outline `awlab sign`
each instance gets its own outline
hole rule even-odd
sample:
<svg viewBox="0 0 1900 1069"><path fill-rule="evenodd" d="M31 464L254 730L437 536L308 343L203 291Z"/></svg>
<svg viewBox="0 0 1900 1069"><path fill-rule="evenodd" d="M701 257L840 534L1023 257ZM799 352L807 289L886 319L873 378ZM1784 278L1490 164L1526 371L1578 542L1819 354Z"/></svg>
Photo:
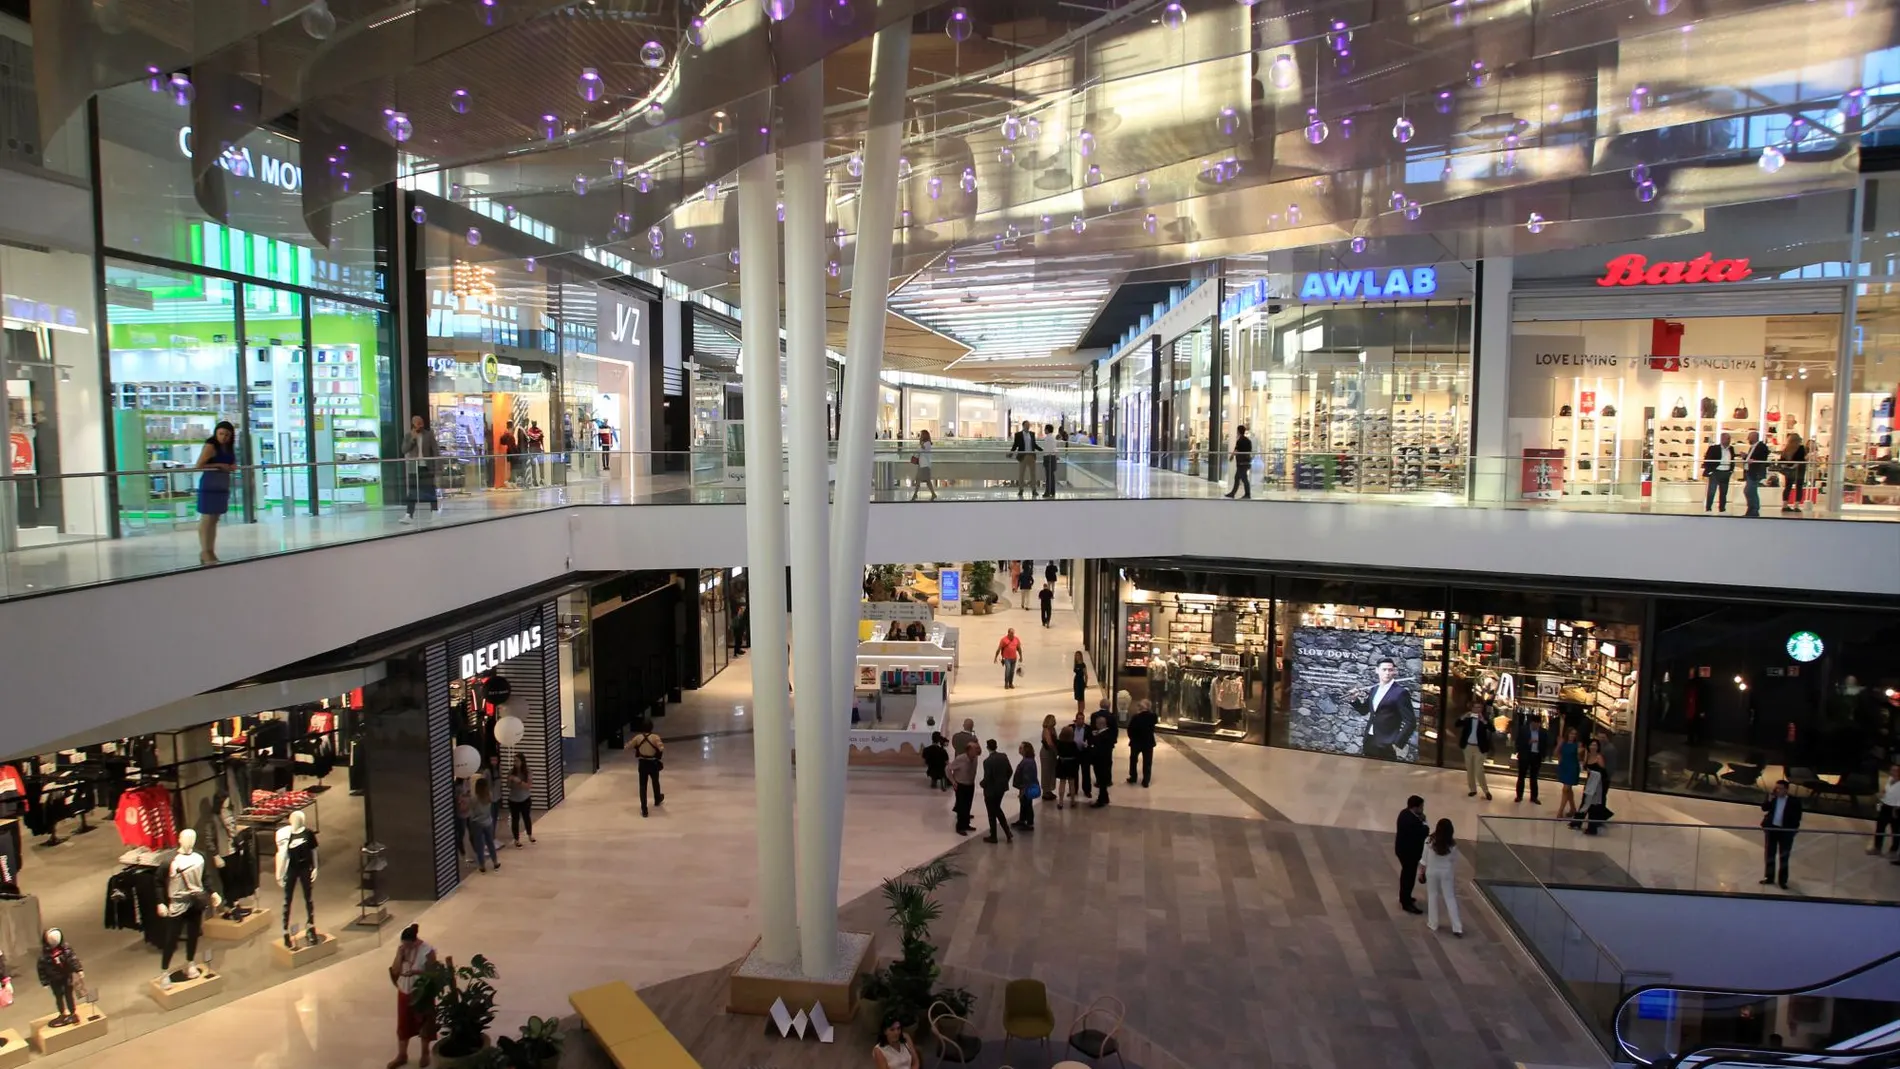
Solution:
<svg viewBox="0 0 1900 1069"><path fill-rule="evenodd" d="M1747 279L1753 273L1748 259L1718 259L1708 252L1688 261L1650 261L1642 254L1632 253L1616 257L1606 264L1603 276L1596 280L1597 285L1605 287L1625 287L1714 282L1733 282Z"/></svg>

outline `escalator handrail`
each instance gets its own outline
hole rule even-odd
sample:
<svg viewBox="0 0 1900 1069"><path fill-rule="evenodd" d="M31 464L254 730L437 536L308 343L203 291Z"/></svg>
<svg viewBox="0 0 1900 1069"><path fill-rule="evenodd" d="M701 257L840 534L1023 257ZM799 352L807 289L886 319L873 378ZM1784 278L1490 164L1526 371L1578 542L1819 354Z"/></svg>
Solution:
<svg viewBox="0 0 1900 1069"><path fill-rule="evenodd" d="M1785 989L1745 990L1666 983L1646 984L1629 991L1619 1001L1611 1023L1618 1048L1639 1064L1648 1066L1658 1064L1641 1058L1623 1039L1620 1029L1625 1009L1644 993L1657 990L1667 990L1690 993L1765 998L1799 995L1837 985L1858 975L1900 960L1900 950L1895 950L1825 980ZM1691 1049L1674 1056L1674 1061L1697 1052ZM1739 1050L1749 1050L1758 1048L1735 1048Z"/></svg>
<svg viewBox="0 0 1900 1069"><path fill-rule="evenodd" d="M1829 1050L1810 1051L1730 1046L1704 1047L1675 1056L1668 1065L1678 1067L1691 1057L1712 1055L1715 1062L1738 1062L1762 1066L1811 1066L1827 1069L1823 1059L1832 1060L1835 1065L1850 1064L1856 1069L1895 1069L1900 1066L1900 1042L1866 1050L1833 1051Z"/></svg>

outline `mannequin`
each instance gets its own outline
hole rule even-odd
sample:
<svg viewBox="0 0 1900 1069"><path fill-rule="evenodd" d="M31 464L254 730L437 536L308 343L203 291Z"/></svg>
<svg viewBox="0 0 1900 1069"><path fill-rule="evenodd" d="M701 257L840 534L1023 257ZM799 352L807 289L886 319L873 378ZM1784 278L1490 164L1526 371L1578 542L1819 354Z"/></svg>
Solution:
<svg viewBox="0 0 1900 1069"><path fill-rule="evenodd" d="M50 1027L65 1027L80 1023L76 1011L75 992L83 982L84 971L75 951L64 942L62 930L56 927L45 930L42 939L42 952L38 962L38 975L41 982L53 992L56 1005L56 1016L48 1023Z"/></svg>
<svg viewBox="0 0 1900 1069"><path fill-rule="evenodd" d="M168 989L175 980L198 979L203 973L194 960L205 913L218 904L219 898L205 889L206 857L196 851L197 832L186 829L179 833L177 850L159 857L160 868L166 879L166 899L157 907L160 915L166 918L166 932L161 964L163 971L157 982ZM181 933L186 939L186 964L179 974L172 973L171 964Z"/></svg>
<svg viewBox="0 0 1900 1069"><path fill-rule="evenodd" d="M275 833L277 849L275 867L277 880L284 889L283 938L285 947L294 947L290 933L290 914L296 885L301 882L306 908L305 942L312 947L319 942L314 923L313 884L317 874L317 835L308 828L303 811L291 812L287 825Z"/></svg>

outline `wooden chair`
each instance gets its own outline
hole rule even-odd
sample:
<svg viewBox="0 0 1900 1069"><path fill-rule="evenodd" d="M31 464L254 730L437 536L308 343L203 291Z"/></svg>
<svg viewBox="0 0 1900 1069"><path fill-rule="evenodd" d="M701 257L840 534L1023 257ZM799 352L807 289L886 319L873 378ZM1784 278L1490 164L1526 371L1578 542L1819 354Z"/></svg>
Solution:
<svg viewBox="0 0 1900 1069"><path fill-rule="evenodd" d="M937 1001L932 1004L926 1015L931 1032L937 1043L937 1065L941 1066L946 1059L966 1065L975 1061L983 1047L981 1038L970 1033L971 1024L968 1020L954 1013L947 1004Z"/></svg>
<svg viewBox="0 0 1900 1069"><path fill-rule="evenodd" d="M1003 1018L1005 1035L1003 1057L1007 1058L1007 1044L1011 1038L1041 1041L1046 1048L1055 1024L1044 984L1034 979L1011 980L1005 987Z"/></svg>
<svg viewBox="0 0 1900 1069"><path fill-rule="evenodd" d="M1101 996L1092 1002L1086 1010L1073 1022L1068 1038L1068 1047L1084 1055L1092 1063L1113 1054L1122 1069L1126 1066L1120 1050L1119 1035L1125 1016L1125 1004L1111 996Z"/></svg>

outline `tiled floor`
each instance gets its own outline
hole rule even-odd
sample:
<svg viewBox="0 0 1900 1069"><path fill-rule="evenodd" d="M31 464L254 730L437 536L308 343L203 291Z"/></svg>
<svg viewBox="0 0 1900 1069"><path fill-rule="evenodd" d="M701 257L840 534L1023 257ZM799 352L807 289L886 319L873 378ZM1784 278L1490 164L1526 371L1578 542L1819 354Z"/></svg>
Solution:
<svg viewBox="0 0 1900 1069"><path fill-rule="evenodd" d="M1108 810L1044 811L1034 835L1001 847L954 836L947 797L928 789L920 772L856 771L848 782L840 889L848 918L875 921L878 881L953 848L971 873L948 890L949 912L939 927L952 965L998 975L1037 974L1068 999L1112 991L1131 1002L1131 1022L1189 1066L1508 1066L1512 1060L1597 1065L1558 1001L1467 885L1467 938L1431 937L1418 920L1395 913L1388 828L1406 793L1426 795L1429 811L1469 827L1482 808L1464 798L1462 773L1185 739L1159 751L1152 789L1116 784ZM538 845L504 851L502 872L470 877L454 895L420 910L424 935L446 955L488 954L501 968L499 1030L511 1031L530 1014L564 1013L566 992L614 979L645 987L719 968L743 956L757 933L752 738L744 732L750 663L742 658L668 717L667 806L640 818L632 763L612 752L601 774L571 780L566 804L537 821ZM275 1069L381 1065L394 1051L387 947L283 982L162 1029L41 1059L35 1064L200 1069L209 1050L225 1065ZM1005 742L1034 736L1043 714L1072 715L1068 664L1080 634L1065 597L1053 629L1037 627L1034 611L963 618L963 667L950 712ZM1620 794L1619 817L1729 823L1737 810L1713 802ZM1004 692L988 651L1008 625L1026 639L1029 673L1021 688ZM839 1049L832 1065L863 1065L859 1049ZM1512 811L1503 793L1489 810ZM44 996L28 979L24 1000Z"/></svg>

